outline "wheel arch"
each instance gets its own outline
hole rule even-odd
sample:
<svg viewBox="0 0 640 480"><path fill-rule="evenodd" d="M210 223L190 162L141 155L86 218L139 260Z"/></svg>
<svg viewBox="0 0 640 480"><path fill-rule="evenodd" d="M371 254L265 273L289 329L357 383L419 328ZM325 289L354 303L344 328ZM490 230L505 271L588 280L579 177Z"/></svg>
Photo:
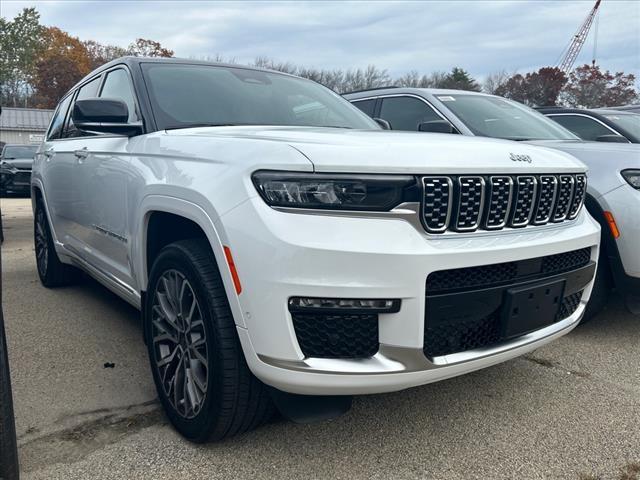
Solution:
<svg viewBox="0 0 640 480"><path fill-rule="evenodd" d="M245 327L241 306L226 259L224 251L224 232L219 232L215 225L215 219L211 218L205 209L192 202L174 197L153 194L146 197L142 201L139 219L138 234L134 235L135 240L133 256L135 268L141 294L145 296L148 285L149 273L151 266L150 261L159 251L164 244L156 244L148 238L159 226L155 223L159 217L172 218L184 227L193 229L189 233L197 233L202 235L207 241L212 251L219 270L236 325Z"/></svg>

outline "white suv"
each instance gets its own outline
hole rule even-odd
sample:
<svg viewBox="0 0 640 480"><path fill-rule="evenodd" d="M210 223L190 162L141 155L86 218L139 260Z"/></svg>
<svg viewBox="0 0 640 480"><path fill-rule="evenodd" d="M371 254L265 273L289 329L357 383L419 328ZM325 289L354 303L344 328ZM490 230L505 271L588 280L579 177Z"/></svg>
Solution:
<svg viewBox="0 0 640 480"><path fill-rule="evenodd" d="M386 131L345 100L314 82L275 72L183 60L126 58L111 62L87 76L61 100L34 165L32 180L37 268L45 287L67 284L82 269L142 311L144 335L160 400L174 426L191 441L218 439L253 428L268 419L276 405L287 417L300 420L329 417L349 407L350 395L394 391L447 378L511 359L569 332L579 322L590 294L598 254L599 226L582 208L586 184L585 167L567 154L504 141ZM549 196L548 182L559 183L559 196Z"/></svg>

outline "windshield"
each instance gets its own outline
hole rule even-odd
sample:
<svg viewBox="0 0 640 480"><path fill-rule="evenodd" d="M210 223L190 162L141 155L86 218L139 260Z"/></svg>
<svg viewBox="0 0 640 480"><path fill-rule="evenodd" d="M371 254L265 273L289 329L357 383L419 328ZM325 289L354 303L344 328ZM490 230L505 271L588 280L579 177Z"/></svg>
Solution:
<svg viewBox="0 0 640 480"><path fill-rule="evenodd" d="M567 130L541 114L521 104L502 98L480 95L456 94L436 95L438 99L462 121L475 135L514 140L575 140L578 138Z"/></svg>
<svg viewBox="0 0 640 480"><path fill-rule="evenodd" d="M143 67L145 78L157 123L159 128L180 128L201 125L274 125L328 127L363 129L379 129L376 123L347 101L326 88L312 81L280 74L241 68L217 66L161 63L145 63Z"/></svg>
<svg viewBox="0 0 640 480"><path fill-rule="evenodd" d="M640 115L636 114L606 114L605 117L613 123L621 128L626 130L633 135L640 138Z"/></svg>
<svg viewBox="0 0 640 480"><path fill-rule="evenodd" d="M3 159L24 159L33 158L37 150L38 146L17 145L15 146L5 146L2 155Z"/></svg>

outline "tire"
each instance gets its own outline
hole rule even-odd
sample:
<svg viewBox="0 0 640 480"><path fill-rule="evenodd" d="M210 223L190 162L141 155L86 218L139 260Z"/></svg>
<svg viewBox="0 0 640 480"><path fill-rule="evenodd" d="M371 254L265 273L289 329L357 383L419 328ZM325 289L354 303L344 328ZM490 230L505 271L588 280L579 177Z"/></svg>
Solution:
<svg viewBox="0 0 640 480"><path fill-rule="evenodd" d="M18 461L14 418L10 378L6 342L4 331L4 326L1 308L0 310L0 478L6 480L11 480L18 479Z"/></svg>
<svg viewBox="0 0 640 480"><path fill-rule="evenodd" d="M37 201L34 217L34 245L36 257L36 264L39 278L42 284L48 288L53 288L68 285L74 283L77 279L79 275L79 271L72 266L64 264L60 261L55 249L48 220L45 210L41 201Z"/></svg>
<svg viewBox="0 0 640 480"><path fill-rule="evenodd" d="M194 442L217 441L255 428L271 419L274 409L268 388L251 373L246 363L224 288L212 251L206 240L194 239L173 243L162 249L152 266L143 317L145 336L153 377L160 400L170 421L183 436ZM189 367L182 361L188 360Z"/></svg>
<svg viewBox="0 0 640 480"><path fill-rule="evenodd" d="M603 249L601 249L598 262L598 266L596 272L596 276L593 289L582 319L581 324L588 323L604 309L608 301L608 298L612 288L612 280L610 267L606 256Z"/></svg>

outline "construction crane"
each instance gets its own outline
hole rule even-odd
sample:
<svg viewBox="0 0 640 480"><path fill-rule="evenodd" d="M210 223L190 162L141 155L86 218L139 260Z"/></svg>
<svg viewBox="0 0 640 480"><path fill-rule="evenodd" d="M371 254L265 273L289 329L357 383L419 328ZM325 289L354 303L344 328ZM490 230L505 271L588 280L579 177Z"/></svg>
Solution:
<svg viewBox="0 0 640 480"><path fill-rule="evenodd" d="M582 48L586 40L601 2L601 0L597 0L594 6L572 39L568 47L565 51L564 55L561 55L561 59L556 66L567 75L570 72L576 59ZM595 62L595 51L594 53L594 64Z"/></svg>

